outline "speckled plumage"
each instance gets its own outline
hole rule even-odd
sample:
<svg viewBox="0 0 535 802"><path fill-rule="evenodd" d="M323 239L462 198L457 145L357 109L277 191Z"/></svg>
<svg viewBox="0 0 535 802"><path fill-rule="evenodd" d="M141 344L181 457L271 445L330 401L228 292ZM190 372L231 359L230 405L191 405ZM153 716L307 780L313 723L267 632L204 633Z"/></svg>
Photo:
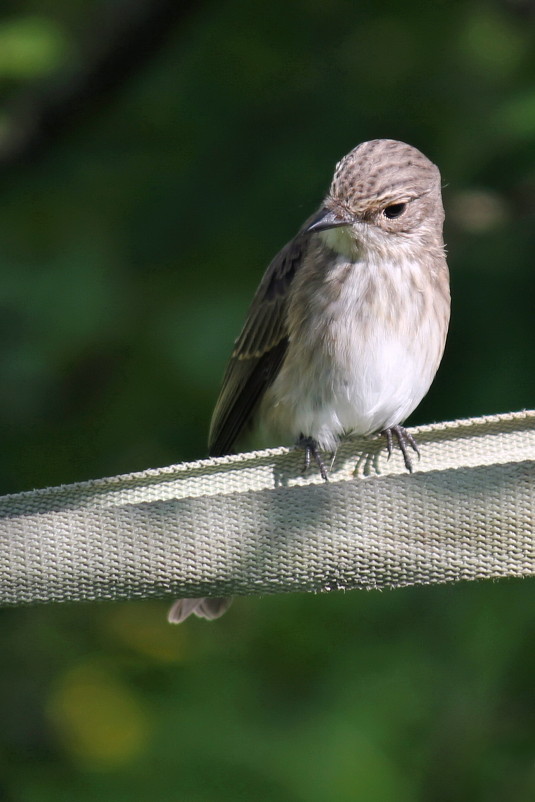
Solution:
<svg viewBox="0 0 535 802"><path fill-rule="evenodd" d="M439 170L415 148L395 140L375 140L359 145L338 163L329 192L319 212L308 219L294 240L287 244L270 265L256 293L227 370L211 424L209 453L220 455L251 441L266 445L293 443L301 434L314 439L322 449L333 449L343 433L371 434L402 422L418 404L433 379L443 351L449 318L449 280L442 239L443 212ZM384 216L384 209L405 202L406 211L392 220ZM332 214L333 227L313 227Z"/></svg>
<svg viewBox="0 0 535 802"><path fill-rule="evenodd" d="M428 391L442 357L450 315L449 278L442 237L443 214L439 169L415 148L395 140L374 140L360 144L339 162L328 193L319 211L307 220L295 238L284 247L269 266L256 293L226 371L210 427L209 450L216 457L238 448L252 431L261 438L260 445L278 445L301 441L327 477L318 450L334 450L339 439L349 433L365 435L384 431L391 449L393 432L398 439L407 467L411 468L404 431L401 425ZM198 607L206 618L205 606Z"/></svg>

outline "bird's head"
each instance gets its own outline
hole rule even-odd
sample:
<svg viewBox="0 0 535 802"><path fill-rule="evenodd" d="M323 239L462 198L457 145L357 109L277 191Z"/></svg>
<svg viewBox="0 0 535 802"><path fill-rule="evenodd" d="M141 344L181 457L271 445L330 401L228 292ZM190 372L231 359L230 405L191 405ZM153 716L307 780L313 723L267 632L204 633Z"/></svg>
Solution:
<svg viewBox="0 0 535 802"><path fill-rule="evenodd" d="M442 246L442 226L444 215L441 197L441 180L438 168L416 148L397 140L379 139L361 143L337 164L331 187L318 214L306 230L312 233L320 233L329 246L343 253L353 241L358 247L404 248L412 245Z"/></svg>

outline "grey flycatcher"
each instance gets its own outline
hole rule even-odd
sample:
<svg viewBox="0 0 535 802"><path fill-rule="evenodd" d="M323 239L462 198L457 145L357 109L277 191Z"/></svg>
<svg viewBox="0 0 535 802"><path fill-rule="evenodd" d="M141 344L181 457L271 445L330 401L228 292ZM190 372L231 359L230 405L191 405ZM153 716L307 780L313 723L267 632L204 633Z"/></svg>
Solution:
<svg viewBox="0 0 535 802"><path fill-rule="evenodd" d="M246 441L250 432L260 433L262 445L280 445L295 442L305 450L305 467L314 459L324 480L328 474L320 452L335 450L340 438L349 433L365 436L383 432L390 455L395 437L408 470L412 470L409 448L419 453L414 439L401 425L428 392L442 358L450 316L449 276L442 235L444 216L439 169L417 149L400 141L381 139L361 143L337 164L330 189L320 208L271 262L256 292L225 373L209 430L209 455L227 455ZM180 599L170 608L169 621L178 624L191 614L213 620L224 613L232 600L224 598Z"/></svg>

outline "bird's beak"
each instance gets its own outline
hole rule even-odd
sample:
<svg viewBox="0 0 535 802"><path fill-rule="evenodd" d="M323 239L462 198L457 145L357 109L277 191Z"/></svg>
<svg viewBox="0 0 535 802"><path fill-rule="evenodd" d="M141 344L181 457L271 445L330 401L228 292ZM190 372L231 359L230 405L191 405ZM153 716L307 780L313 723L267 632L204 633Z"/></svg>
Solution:
<svg viewBox="0 0 535 802"><path fill-rule="evenodd" d="M355 222L347 217L344 218L340 213L324 208L318 212L318 213L313 222L307 227L306 232L311 233L320 232L332 228L350 225Z"/></svg>

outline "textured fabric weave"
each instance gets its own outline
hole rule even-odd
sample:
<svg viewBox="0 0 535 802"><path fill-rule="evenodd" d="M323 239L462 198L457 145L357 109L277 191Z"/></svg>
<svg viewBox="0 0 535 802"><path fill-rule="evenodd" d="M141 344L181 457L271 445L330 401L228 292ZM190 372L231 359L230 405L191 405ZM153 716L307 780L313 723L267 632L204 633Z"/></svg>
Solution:
<svg viewBox="0 0 535 802"><path fill-rule="evenodd" d="M384 438L348 440L341 446L332 465L329 484L322 481L315 469L302 477L303 452L283 448L174 466L162 469L7 496L0 499L0 605L44 602L166 596L239 595L360 588L379 588L535 574L535 411L437 424L412 429L423 455L413 475L406 474L399 453L386 460Z"/></svg>

